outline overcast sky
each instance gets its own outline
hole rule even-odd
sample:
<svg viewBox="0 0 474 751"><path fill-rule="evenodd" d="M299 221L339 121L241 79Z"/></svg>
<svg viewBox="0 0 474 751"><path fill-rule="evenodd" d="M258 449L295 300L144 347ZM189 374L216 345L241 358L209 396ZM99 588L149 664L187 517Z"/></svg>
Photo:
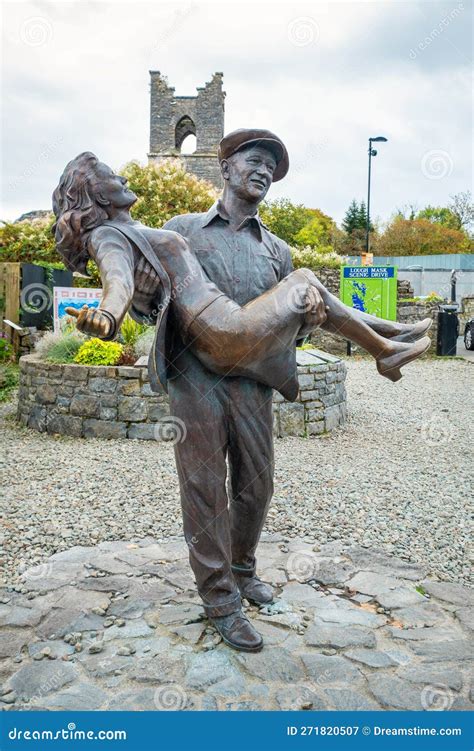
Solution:
<svg viewBox="0 0 474 751"><path fill-rule="evenodd" d="M179 95L191 95L217 71L223 71L226 96L225 131L240 127L266 127L278 133L288 146L291 169L286 179L272 187L269 198L283 196L323 210L340 222L351 199L366 199L368 136L387 136L373 164L372 215L386 221L395 209L411 203L445 205L453 193L472 188L470 37L472 5L468 2L336 2L322 3L230 2L210 3L193 0L174 2L26 2L4 3L2 171L2 198L0 218L12 220L25 211L50 207L50 197L65 163L81 151L91 150L116 169L133 158L146 163L149 134L149 69L161 70Z"/></svg>

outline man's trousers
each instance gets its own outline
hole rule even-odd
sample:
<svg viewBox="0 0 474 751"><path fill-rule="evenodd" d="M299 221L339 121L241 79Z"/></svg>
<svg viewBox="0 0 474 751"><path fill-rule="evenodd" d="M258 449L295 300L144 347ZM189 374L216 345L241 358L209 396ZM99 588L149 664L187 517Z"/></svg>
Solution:
<svg viewBox="0 0 474 751"><path fill-rule="evenodd" d="M228 614L240 609L240 594L233 575L233 571L252 576L255 570L255 552L273 492L274 463L272 421L272 389L250 379L239 377L221 377L210 373L188 352L185 371L168 382L171 415L177 422L175 454L180 486L184 533L189 550L190 562L206 612L211 617Z"/></svg>

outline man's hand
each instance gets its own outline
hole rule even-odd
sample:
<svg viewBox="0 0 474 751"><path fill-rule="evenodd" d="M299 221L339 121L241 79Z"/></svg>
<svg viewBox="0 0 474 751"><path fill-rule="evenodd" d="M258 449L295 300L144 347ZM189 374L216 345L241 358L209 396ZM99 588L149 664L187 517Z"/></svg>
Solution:
<svg viewBox="0 0 474 751"><path fill-rule="evenodd" d="M80 311L71 307L66 307L66 312L77 319L76 326L78 330L86 334L102 338L108 337L111 332L113 324L109 316L104 314L101 310L95 307L89 307L85 303Z"/></svg>
<svg viewBox="0 0 474 751"><path fill-rule="evenodd" d="M325 322L327 317L327 310L322 297L316 287L310 285L307 292L305 310L306 310L305 317L305 326L312 328L316 328Z"/></svg>
<svg viewBox="0 0 474 751"><path fill-rule="evenodd" d="M134 274L135 288L138 293L149 296L154 295L160 283L158 275L154 268L150 265L146 259L142 256L138 263Z"/></svg>

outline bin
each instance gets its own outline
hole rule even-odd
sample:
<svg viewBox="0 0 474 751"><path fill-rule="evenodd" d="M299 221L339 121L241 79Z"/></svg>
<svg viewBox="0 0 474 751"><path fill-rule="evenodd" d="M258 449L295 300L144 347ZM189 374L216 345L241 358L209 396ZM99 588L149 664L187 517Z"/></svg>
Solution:
<svg viewBox="0 0 474 751"><path fill-rule="evenodd" d="M436 353L440 356L456 356L456 351L457 340L459 333L458 305L456 304L439 305L438 318L437 345Z"/></svg>

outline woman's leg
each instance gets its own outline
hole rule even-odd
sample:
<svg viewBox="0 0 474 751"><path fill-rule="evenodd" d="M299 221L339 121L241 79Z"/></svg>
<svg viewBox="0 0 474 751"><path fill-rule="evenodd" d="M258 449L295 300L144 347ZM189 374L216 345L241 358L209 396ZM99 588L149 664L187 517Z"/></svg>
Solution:
<svg viewBox="0 0 474 751"><path fill-rule="evenodd" d="M301 332L309 330L308 322L312 315L301 306L300 300L304 298L304 288L311 285L317 288L326 306L327 320L322 326L332 333L337 333L361 346L376 359L379 372L394 381L401 377L400 368L423 353L431 342L426 337L412 344L395 341L381 336L363 321L357 313L329 293L308 269L300 269L293 272L275 287L242 307L224 296L216 300L195 318L188 331L194 342L195 352L204 364L212 370L229 374L249 376L268 384L268 373L272 373L272 380L278 374L277 382L282 379L289 366L286 356L292 349Z"/></svg>
<svg viewBox="0 0 474 751"><path fill-rule="evenodd" d="M431 319L427 318L413 325L409 324L404 324L394 321L389 321L361 311L347 307L335 296L329 292L319 280L317 280L317 288L330 311L337 311L342 314L343 309L352 311L355 318L362 323L369 327L379 335L388 339L397 338L408 343L415 341L425 335L432 323ZM336 329L330 315L327 320L321 327L331 333L343 335L345 333Z"/></svg>
<svg viewBox="0 0 474 751"><path fill-rule="evenodd" d="M422 337L431 326L431 319L426 319L414 325L408 325L386 320L349 307L328 291L316 277L315 285L324 301L327 311L327 319L320 327L332 334L337 334L353 341L361 346L371 354L374 354L366 345L357 341L349 331L356 331L356 336L365 334L364 340L370 344L371 338L367 338L367 328L371 329L375 334L387 340L393 340L402 342L411 343ZM375 343L380 340L374 339Z"/></svg>
<svg viewBox="0 0 474 751"><path fill-rule="evenodd" d="M345 305L328 291L309 269L300 269L293 272L275 287L242 307L221 293L215 285L209 282L193 253L183 239L163 232L165 241L162 262L170 277L175 311L185 341L194 351L203 364L213 372L253 377L267 384L263 372L278 372L277 383L283 379L290 366L288 358L301 331L311 327L312 311L305 311L300 302L305 287L314 286L320 294L327 309L327 319L321 326L332 333L339 334L361 346L376 359L379 372L395 381L400 378L399 368L420 355L429 345L429 339L425 338L414 344L408 344L385 338L364 322L359 312ZM178 286L185 277L190 283L180 291ZM288 386L291 394L297 386L293 383Z"/></svg>

